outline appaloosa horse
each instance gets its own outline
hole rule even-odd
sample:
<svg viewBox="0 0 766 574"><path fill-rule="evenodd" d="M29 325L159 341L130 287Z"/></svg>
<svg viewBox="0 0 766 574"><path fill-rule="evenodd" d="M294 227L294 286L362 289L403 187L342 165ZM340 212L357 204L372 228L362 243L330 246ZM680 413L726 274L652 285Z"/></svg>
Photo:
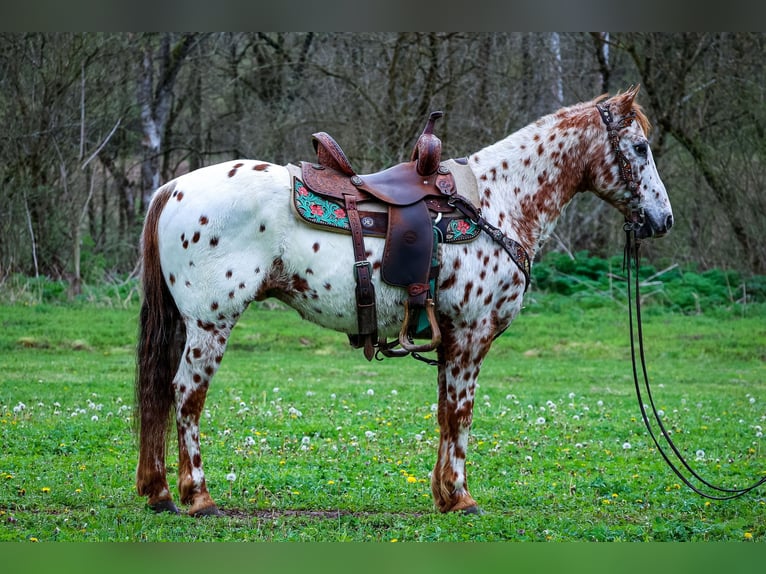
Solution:
<svg viewBox="0 0 766 574"><path fill-rule="evenodd" d="M166 477L165 448L169 416L174 409L179 448L178 491L191 515L220 514L206 487L200 448L200 418L209 385L221 363L232 328L251 301L274 297L284 301L313 323L352 335L357 328L351 236L315 229L298 220L289 203L294 179L287 167L261 161L238 160L202 168L171 181L156 191L147 214L142 239L144 299L141 307L136 390L140 450L137 471L137 489L155 511L177 512ZM620 211L635 225L637 237L663 236L673 224L670 203L647 142L648 119L634 101L638 88L624 93L566 107L467 157L467 163L478 187L477 206L483 219L532 258L552 231L564 208L578 192L591 191ZM526 277L508 249L489 233L482 233L470 243L438 245L441 271L437 281L436 313L442 340L438 347L438 421L441 437L430 486L439 511L479 511L466 483L466 457L477 378L484 359L494 339L506 329L521 309ZM404 289L386 284L379 275L384 239L366 238L366 254L372 264L376 295L379 334L395 337L403 320Z"/></svg>

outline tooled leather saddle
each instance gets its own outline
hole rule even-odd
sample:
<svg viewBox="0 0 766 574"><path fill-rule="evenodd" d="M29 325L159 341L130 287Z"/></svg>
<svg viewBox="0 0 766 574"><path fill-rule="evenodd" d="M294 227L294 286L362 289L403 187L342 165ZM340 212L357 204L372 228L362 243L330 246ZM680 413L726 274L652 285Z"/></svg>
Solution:
<svg viewBox="0 0 766 574"><path fill-rule="evenodd" d="M293 205L299 215L310 223L351 234L355 261L357 333L348 337L352 345L364 349L365 358L371 360L377 350L385 356L400 356L433 350L441 343L441 336L435 310L436 283L439 267L437 249L438 241L455 242L472 240L482 231L500 232L484 221L476 207L458 191L453 171L465 165L465 160L441 161L441 141L433 132L435 121L444 114L439 111L431 113L408 161L372 174L357 175L339 144L326 132L313 133L313 144L317 154L317 162L300 162L300 170L293 183ZM406 289L407 297L404 303L404 318L397 341L391 343L378 337L375 291L372 279L372 266L365 251L364 235L386 237L380 271L383 282ZM468 195L475 196L475 180L470 176L468 185L473 185ZM499 233L501 237L514 244L514 252L519 246ZM415 343L418 338L428 340L424 343Z"/></svg>

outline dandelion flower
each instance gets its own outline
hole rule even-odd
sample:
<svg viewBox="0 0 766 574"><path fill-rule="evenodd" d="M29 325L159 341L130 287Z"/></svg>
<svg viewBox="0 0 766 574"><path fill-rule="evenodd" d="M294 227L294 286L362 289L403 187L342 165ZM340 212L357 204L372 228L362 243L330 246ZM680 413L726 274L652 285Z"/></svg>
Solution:
<svg viewBox="0 0 766 574"><path fill-rule="evenodd" d="M411 475L407 477L407 482L410 483L416 483L417 481L417 480L413 475L412 477Z"/></svg>
<svg viewBox="0 0 766 574"><path fill-rule="evenodd" d="M50 493L51 489L48 487L43 487L42 489L41 487L41 492L46 493Z"/></svg>
<svg viewBox="0 0 766 574"><path fill-rule="evenodd" d="M752 533L748 532L745 532L744 535L745 540L747 540L749 541L753 539L753 537Z"/></svg>

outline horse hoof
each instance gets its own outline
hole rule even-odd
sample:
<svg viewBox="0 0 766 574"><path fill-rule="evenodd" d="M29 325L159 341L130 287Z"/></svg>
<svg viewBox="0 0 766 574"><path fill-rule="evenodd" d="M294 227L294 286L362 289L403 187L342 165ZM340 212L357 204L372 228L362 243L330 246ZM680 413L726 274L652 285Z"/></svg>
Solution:
<svg viewBox="0 0 766 574"><path fill-rule="evenodd" d="M190 513L190 515L196 518L200 517L209 516L222 516L223 514L216 505L212 505L200 509Z"/></svg>
<svg viewBox="0 0 766 574"><path fill-rule="evenodd" d="M479 506L475 505L466 508L462 510L463 514L468 515L483 515L486 513Z"/></svg>
<svg viewBox="0 0 766 574"><path fill-rule="evenodd" d="M153 504L149 504L149 508L156 513L161 513L166 512L174 514L180 514L179 510L172 500L161 500Z"/></svg>

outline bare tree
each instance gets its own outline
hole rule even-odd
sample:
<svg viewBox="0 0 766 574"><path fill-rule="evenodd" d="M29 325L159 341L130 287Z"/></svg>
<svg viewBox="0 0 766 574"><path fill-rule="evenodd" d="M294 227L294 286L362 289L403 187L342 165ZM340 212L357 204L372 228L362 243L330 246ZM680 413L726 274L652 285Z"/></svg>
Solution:
<svg viewBox="0 0 766 574"><path fill-rule="evenodd" d="M159 36L159 45L155 46L155 35L146 35L141 47L138 84L138 96L143 134L142 189L142 205L144 209L148 204L154 191L160 184L160 157L164 137L170 127L167 123L170 116L175 84L180 70L193 46L199 41L199 33L184 33L177 40L172 33L165 33Z"/></svg>

